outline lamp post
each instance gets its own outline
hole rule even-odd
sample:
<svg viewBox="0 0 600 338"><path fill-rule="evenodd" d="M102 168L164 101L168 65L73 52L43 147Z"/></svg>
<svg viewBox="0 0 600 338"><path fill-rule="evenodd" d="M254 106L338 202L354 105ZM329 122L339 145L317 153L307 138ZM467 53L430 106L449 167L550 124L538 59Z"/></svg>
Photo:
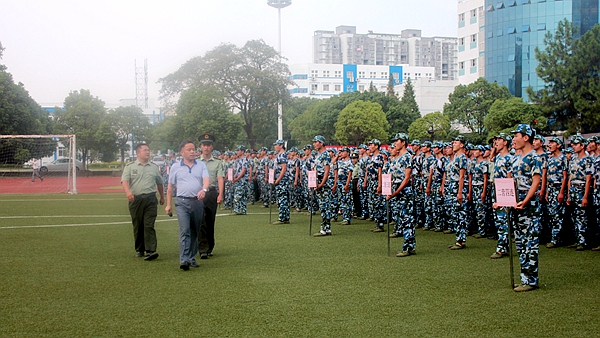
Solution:
<svg viewBox="0 0 600 338"><path fill-rule="evenodd" d="M431 140L433 143L434 139L434 135L435 131L433 123L427 131L430 135Z"/></svg>
<svg viewBox="0 0 600 338"><path fill-rule="evenodd" d="M278 9L278 50L280 57L281 62L281 9L291 5L291 0L268 0L267 3L270 6ZM282 103L280 98L278 105L278 139L283 139L283 134L282 111Z"/></svg>

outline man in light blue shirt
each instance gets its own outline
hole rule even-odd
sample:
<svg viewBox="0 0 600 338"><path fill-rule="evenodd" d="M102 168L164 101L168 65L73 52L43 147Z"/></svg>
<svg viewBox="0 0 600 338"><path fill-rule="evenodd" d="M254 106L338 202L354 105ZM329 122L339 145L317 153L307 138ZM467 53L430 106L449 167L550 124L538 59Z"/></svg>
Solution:
<svg viewBox="0 0 600 338"><path fill-rule="evenodd" d="M175 205L178 217L180 232L180 268L185 271L189 270L189 266L198 267L195 257L198 252L198 236L204 212L204 205L203 200L210 187L210 180L208 171L206 165L201 161L196 161L195 157L196 153L196 148L194 142L186 140L182 142L179 147L179 151L183 159L179 162L175 162L172 166L170 171L167 195L167 205L165 209L167 214L171 213L171 204L173 188L177 185L177 195Z"/></svg>

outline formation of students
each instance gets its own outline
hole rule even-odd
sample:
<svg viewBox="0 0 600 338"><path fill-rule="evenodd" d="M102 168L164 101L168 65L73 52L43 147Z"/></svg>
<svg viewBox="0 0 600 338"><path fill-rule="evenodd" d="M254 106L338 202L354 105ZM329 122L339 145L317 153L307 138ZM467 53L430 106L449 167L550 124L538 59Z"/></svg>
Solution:
<svg viewBox="0 0 600 338"><path fill-rule="evenodd" d="M570 147L566 149L561 138L555 137L547 140L528 125L522 124L509 134L503 132L491 139L488 145L471 145L461 135L449 142L409 140L407 134L397 133L390 141L389 150L383 149L380 140L374 139L355 148L326 148L324 136L315 136L311 145L287 150L283 140L276 140L273 152L266 148L254 152L238 145L236 152L218 154L226 163L224 206L238 214L246 214L246 203L262 202L264 207L276 202L278 209L278 224L289 224L291 210L301 211L305 209L314 214L319 211L322 219L320 230L314 237L331 236L331 221L338 221L343 225L351 225L353 218L373 221L372 233L385 232L384 225L389 222L393 225L390 237L403 237L404 243L397 257L406 257L416 254L415 228L455 235L455 241L448 249L459 250L466 248L467 236L497 240L496 250L489 258L498 259L507 256L509 243L508 222L513 221L515 241L521 264L521 284L515 286L515 291L530 291L538 287L538 255L540 242L550 249L562 245L581 251L589 249L600 252L598 228L600 212L600 151L597 137L586 139L579 135L570 137ZM495 205L494 179L514 178L517 206L509 209ZM385 196L383 174L391 175L391 194ZM316 182L309 188L309 171L315 172Z"/></svg>

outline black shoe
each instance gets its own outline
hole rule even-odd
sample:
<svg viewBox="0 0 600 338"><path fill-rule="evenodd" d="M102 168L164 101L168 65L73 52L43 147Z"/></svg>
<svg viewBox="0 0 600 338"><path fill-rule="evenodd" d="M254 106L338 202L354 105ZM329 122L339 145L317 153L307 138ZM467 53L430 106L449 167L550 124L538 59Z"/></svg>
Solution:
<svg viewBox="0 0 600 338"><path fill-rule="evenodd" d="M199 264L194 260L193 260L190 265L191 267L198 268L199 266Z"/></svg>
<svg viewBox="0 0 600 338"><path fill-rule="evenodd" d="M208 259L208 254L206 253L201 253L200 255L200 259Z"/></svg>
<svg viewBox="0 0 600 338"><path fill-rule="evenodd" d="M189 269L190 264L187 262L185 262L180 265L180 269L182 269L184 271L188 271Z"/></svg>
<svg viewBox="0 0 600 338"><path fill-rule="evenodd" d="M149 261L155 260L160 255L156 252L147 252L145 258L144 256L144 260Z"/></svg>
<svg viewBox="0 0 600 338"><path fill-rule="evenodd" d="M140 258L143 257L144 257L144 252L136 252L136 257Z"/></svg>

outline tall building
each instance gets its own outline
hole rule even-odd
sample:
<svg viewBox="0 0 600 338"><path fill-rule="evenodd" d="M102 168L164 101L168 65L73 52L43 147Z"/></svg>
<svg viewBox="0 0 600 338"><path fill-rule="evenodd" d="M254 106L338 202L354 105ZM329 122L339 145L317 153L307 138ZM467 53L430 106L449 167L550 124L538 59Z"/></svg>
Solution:
<svg viewBox="0 0 600 338"><path fill-rule="evenodd" d="M484 8L485 0L458 0L458 27L457 31L458 43L458 80L460 84L466 85L474 82L480 77L485 77L485 12Z"/></svg>
<svg viewBox="0 0 600 338"><path fill-rule="evenodd" d="M357 34L355 26L340 26L334 31L319 30L314 32L313 41L313 64L347 64L384 66L407 65L417 67L435 67L435 80L455 80L457 76L457 39L453 37L422 37L419 29L404 30L399 34L393 34L375 33L370 31L366 34Z"/></svg>
<svg viewBox="0 0 600 338"><path fill-rule="evenodd" d="M513 95L527 99L526 89L530 86L535 90L543 88L544 83L536 74L537 61L535 57L535 48L544 49L543 40L547 32L554 33L560 20L566 19L578 26L581 35L591 29L599 20L599 8L600 0L510 0L506 1L494 0L485 0L485 77L488 81L506 85Z"/></svg>

